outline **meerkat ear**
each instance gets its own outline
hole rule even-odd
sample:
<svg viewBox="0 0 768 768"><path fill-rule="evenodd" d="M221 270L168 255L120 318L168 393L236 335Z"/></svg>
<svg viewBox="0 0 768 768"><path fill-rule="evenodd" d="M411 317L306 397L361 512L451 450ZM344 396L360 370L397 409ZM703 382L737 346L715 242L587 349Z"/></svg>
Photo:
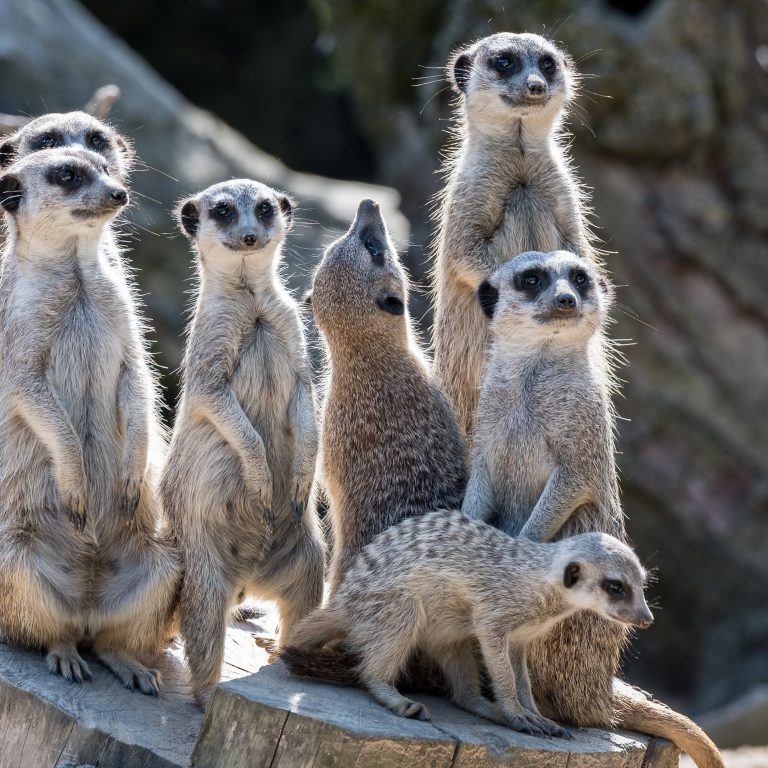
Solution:
<svg viewBox="0 0 768 768"><path fill-rule="evenodd" d="M566 588L570 588L574 586L580 578L580 564L577 562L570 562L565 568L563 578L563 583Z"/></svg>
<svg viewBox="0 0 768 768"><path fill-rule="evenodd" d="M597 284L606 301L607 305L610 307L613 303L615 299L615 287L608 277L602 275L598 277Z"/></svg>
<svg viewBox="0 0 768 768"><path fill-rule="evenodd" d="M277 198L280 209L285 217L287 222L290 223L292 219L293 210L296 204L289 196L280 193Z"/></svg>
<svg viewBox="0 0 768 768"><path fill-rule="evenodd" d="M197 234L199 226L199 213L197 205L191 200L184 202L178 212L177 219L180 226L189 238L194 239Z"/></svg>
<svg viewBox="0 0 768 768"><path fill-rule="evenodd" d="M307 307L311 309L312 307L312 290L310 289L305 292L303 299L303 304Z"/></svg>
<svg viewBox="0 0 768 768"><path fill-rule="evenodd" d="M10 174L0 177L0 206L8 212L13 213L18 209L22 196L22 189L21 184L18 178Z"/></svg>
<svg viewBox="0 0 768 768"><path fill-rule="evenodd" d="M479 287L477 294L479 303L483 312L488 319L493 319L499 296L498 289L487 280L484 280Z"/></svg>
<svg viewBox="0 0 768 768"><path fill-rule="evenodd" d="M0 169L9 166L12 162L16 153L16 146L12 141L8 141L0 145Z"/></svg>
<svg viewBox="0 0 768 768"><path fill-rule="evenodd" d="M454 91L458 94L465 93L471 72L472 60L471 55L465 51L460 51L450 60L448 68L448 79Z"/></svg>

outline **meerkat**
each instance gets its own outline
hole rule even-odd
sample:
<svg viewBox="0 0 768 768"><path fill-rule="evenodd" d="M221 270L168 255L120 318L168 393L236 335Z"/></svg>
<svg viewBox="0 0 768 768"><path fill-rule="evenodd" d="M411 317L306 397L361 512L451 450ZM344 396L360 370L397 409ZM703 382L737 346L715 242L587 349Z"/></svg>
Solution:
<svg viewBox="0 0 768 768"><path fill-rule="evenodd" d="M200 284L183 366L183 389L160 491L181 549L185 572L180 601L181 634L197 700L205 708L220 677L227 618L233 606L247 595L275 601L281 614L277 647L290 627L321 603L323 588L324 546L312 494L318 442L314 396L301 319L296 304L281 283L277 271L294 204L289 197L253 180L235 180L214 185L182 203L178 210L178 222L197 250Z"/></svg>
<svg viewBox="0 0 768 768"><path fill-rule="evenodd" d="M0 169L8 167L12 163L34 152L47 149L66 148L72 151L82 148L96 153L102 156L106 162L111 175L125 182L134 163L134 153L127 139L108 124L85 112L76 111L67 113L50 113L31 120L11 135L4 138L0 144Z"/></svg>
<svg viewBox="0 0 768 768"><path fill-rule="evenodd" d="M407 307L408 284L377 203L364 199L348 232L328 248L314 276L310 299L313 315L327 347L329 368L322 420L321 465L325 488L329 499L334 546L330 583L334 590L360 550L380 532L403 519L420 515L437 508L460 506L466 481L466 458L464 444L449 403L432 376L412 329Z"/></svg>
<svg viewBox="0 0 768 768"><path fill-rule="evenodd" d="M615 462L612 357L606 330L613 289L607 279L587 260L568 252L522 253L496 270L478 289L478 305L490 320L492 338L479 405L471 474L462 510L470 517L491 522L508 534L542 542L566 539L580 533L598 531L626 540ZM655 704L627 700L628 687L615 679L628 628L593 613L579 612L557 625L530 646L529 663L534 696L546 716L580 726L622 727L672 739L704 767L723 765L714 746L692 722Z"/></svg>
<svg viewBox="0 0 768 768"><path fill-rule="evenodd" d="M434 249L433 282L435 313L433 332L435 372L456 411L460 425L471 444L488 340L487 325L474 296L487 275L520 252L567 250L594 261L597 257L587 220L586 192L576 178L562 138L562 125L569 104L575 96L578 75L568 54L549 41L535 34L495 33L452 55L446 74L461 102L455 134L457 143L445 166L447 184L437 201L438 226Z"/></svg>
<svg viewBox="0 0 768 768"><path fill-rule="evenodd" d="M496 529L456 511L441 511L401 522L382 533L363 549L328 604L300 623L288 643L308 652L343 637L346 649L358 659L352 672L377 701L401 716L430 719L426 707L401 695L394 686L411 655L417 650L442 667L455 705L528 734L570 737L569 732L540 714L532 697L525 656L530 643L576 611L593 611L609 621L647 628L653 618L643 596L645 572L634 553L619 540L604 534L584 534L554 543L535 543L525 538L513 539ZM473 645L477 643L495 695L494 704L483 696Z"/></svg>
<svg viewBox="0 0 768 768"><path fill-rule="evenodd" d="M46 648L49 668L71 682L90 678L89 668L78 652L79 645L90 645L98 658L128 687L157 695L158 674L138 663L129 654L158 652L169 636L180 571L156 498L157 476L165 443L157 413L157 390L142 336L142 326L131 290L119 273L109 267L105 244L111 220L129 202L126 188L109 173L105 158L90 152L59 149L35 152L0 173L0 199L8 230L0 283L0 639L15 645Z"/></svg>

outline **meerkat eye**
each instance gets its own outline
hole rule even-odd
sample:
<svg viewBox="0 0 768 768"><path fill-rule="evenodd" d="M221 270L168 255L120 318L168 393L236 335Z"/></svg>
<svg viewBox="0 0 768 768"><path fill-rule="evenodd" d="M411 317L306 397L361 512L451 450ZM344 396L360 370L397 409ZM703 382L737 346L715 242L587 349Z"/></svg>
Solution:
<svg viewBox="0 0 768 768"><path fill-rule="evenodd" d="M588 282L588 278L585 272L580 271L575 274L573 279L575 284L579 286L583 286Z"/></svg>
<svg viewBox="0 0 768 768"><path fill-rule="evenodd" d="M603 588L609 595L617 597L623 597L626 593L625 585L620 580L606 579L603 584Z"/></svg>
<svg viewBox="0 0 768 768"><path fill-rule="evenodd" d="M540 59L539 66L542 72L549 74L553 73L557 67L555 60L550 56L545 56Z"/></svg>
<svg viewBox="0 0 768 768"><path fill-rule="evenodd" d="M101 134L97 132L92 135L90 139L90 143L94 148L98 148L102 146L104 142L104 138Z"/></svg>
<svg viewBox="0 0 768 768"><path fill-rule="evenodd" d="M214 208L214 213L217 217L222 218L226 218L231 212L231 207L228 203L220 202Z"/></svg>
<svg viewBox="0 0 768 768"><path fill-rule="evenodd" d="M502 55L493 60L492 64L497 71L501 73L508 73L514 69L515 65L515 60L510 56L506 55Z"/></svg>
<svg viewBox="0 0 768 768"><path fill-rule="evenodd" d="M535 287L540 283L540 279L538 275L534 274L528 274L523 277L523 285L530 287Z"/></svg>
<svg viewBox="0 0 768 768"><path fill-rule="evenodd" d="M76 173L72 169L68 168L62 168L57 172L57 176L58 180L64 184L70 184L74 182L76 178Z"/></svg>
<svg viewBox="0 0 768 768"><path fill-rule="evenodd" d="M272 215L274 211L272 204L266 201L258 205L258 211L261 216L267 217Z"/></svg>
<svg viewBox="0 0 768 768"><path fill-rule="evenodd" d="M39 148L43 149L52 148L56 146L56 142L53 136L49 134L46 134L39 139L38 144Z"/></svg>

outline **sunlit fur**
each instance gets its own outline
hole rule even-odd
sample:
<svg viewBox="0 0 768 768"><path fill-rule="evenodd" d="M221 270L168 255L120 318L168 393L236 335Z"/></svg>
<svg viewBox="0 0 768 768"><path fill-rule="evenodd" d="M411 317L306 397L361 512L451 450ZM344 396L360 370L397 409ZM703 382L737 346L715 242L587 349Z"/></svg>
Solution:
<svg viewBox="0 0 768 768"><path fill-rule="evenodd" d="M293 205L287 197L256 181L237 180L218 184L183 202L179 209L179 223L192 240L197 254L200 283L183 365L183 389L161 487L163 501L182 552L185 574L180 603L181 630L195 695L205 706L220 677L227 619L233 606L246 595L277 601L281 635L322 601L324 553L312 492L317 450L315 405L301 319L296 305L276 273ZM215 216L216 206L228 204L233 216L223 221ZM263 205L271 206L270 216L258 213ZM245 236L252 238L252 246L242 244Z"/></svg>
<svg viewBox="0 0 768 768"><path fill-rule="evenodd" d="M48 666L71 681L89 677L87 666L77 653L78 644L86 642L129 688L136 685L145 693L157 693L157 675L131 659L126 652L157 652L168 639L180 571L156 499L156 484L165 444L157 413L156 376L150 367L137 302L109 236L110 222L123 204L110 199L122 184L109 174L105 158L85 150L54 149L34 152L0 173L3 206L19 206L6 215L8 235L0 278L0 635L5 642L48 649ZM50 173L64 167L77 169L85 183L70 192L50 181ZM6 190L18 185L16 200Z"/></svg>
<svg viewBox="0 0 768 768"><path fill-rule="evenodd" d="M383 530L405 518L424 514L436 508L460 506L466 479L465 447L449 403L433 378L412 331L407 307L408 289L405 275L376 203L363 200L350 230L327 250L314 276L311 301L314 317L327 345L329 366L321 447L323 480L329 498L334 540L331 587L335 588L361 548ZM366 247L367 238L375 239L376 262ZM393 301L397 315L383 310L380 303Z"/></svg>
<svg viewBox="0 0 768 768"><path fill-rule="evenodd" d="M394 686L414 652L430 658L443 670L454 702L462 708L515 729L538 735L567 736L567 732L540 714L532 698L525 655L529 645L575 611L595 611L607 620L647 625L653 619L643 597L645 572L632 551L618 540L604 534L587 534L548 544L513 538L481 522L472 520L457 511L440 511L391 526L363 549L327 605L301 622L288 640L288 651L321 654L324 646L343 640L345 648L357 662L349 671L382 704L401 716L428 719L425 706L402 696ZM495 704L483 697L474 647L479 648L495 697ZM624 597L612 599L602 587L606 579L617 579L627 588ZM566 570L577 574L566 584L563 578Z"/></svg>
<svg viewBox="0 0 768 768"><path fill-rule="evenodd" d="M495 271L487 282L499 293L490 325L492 337L477 415L477 428L471 475L462 511L473 517L488 520L506 533L539 541L562 540L584 532L599 531L626 540L615 462L615 417L611 398L615 385L612 345L605 334L612 294L611 286L591 263L567 252L542 253L522 253ZM657 703L629 693L629 687L615 678L627 636L626 627L594 614L579 612L556 625L546 636L530 645L529 663L533 693L542 712L551 718L581 726L620 727L670 738L706 768L723 766L713 742L690 720ZM549 286L533 298L519 289L519 278L533 270L548 274ZM576 300L571 312L556 309L556 296L569 294ZM574 281L579 272L589 278L581 288ZM494 291L483 288L487 307Z"/></svg>
<svg viewBox="0 0 768 768"><path fill-rule="evenodd" d="M434 205L438 226L434 249L433 282L435 306L434 337L434 369L456 411L460 425L471 442L488 338L488 325L474 298L479 284L498 267L522 251L568 250L590 259L596 259L587 222L586 193L577 180L567 150L562 125L579 78L567 54L539 35L500 33L485 38L453 55L446 73L459 95L453 141L445 162L446 186ZM557 67L546 87L546 93L532 103L521 94L529 78L545 80L538 66L542 56L551 56ZM520 57L520 72L502 79L489 63L504 52ZM465 64L461 88L456 79L455 63L459 60Z"/></svg>

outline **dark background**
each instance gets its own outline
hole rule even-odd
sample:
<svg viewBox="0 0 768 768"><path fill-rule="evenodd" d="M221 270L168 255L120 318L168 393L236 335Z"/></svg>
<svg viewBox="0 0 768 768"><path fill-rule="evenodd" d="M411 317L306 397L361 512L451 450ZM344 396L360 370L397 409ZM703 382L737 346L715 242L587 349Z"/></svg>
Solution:
<svg viewBox="0 0 768 768"><path fill-rule="evenodd" d="M184 95L178 95L69 2L0 0L1 111L12 113L78 108L104 82L117 82L124 92L114 111L116 125L134 139L139 156L175 177L173 182L152 171L135 175L134 187L159 201L140 200L132 243L172 402L180 350L184 280L189 274L188 247L174 232L166 209L183 194L232 175L250 175L289 189L306 208L286 254L292 287L305 283L322 245L335 236L361 196L392 194L358 188L358 181L394 186L411 229L398 231L406 262L418 285L424 285L430 230L427 202L441 184L437 171L452 107L440 70L454 46L497 31L531 31L551 36L567 47L587 77L570 125L576 166L593 193L595 220L620 292L613 336L629 340L620 411L620 467L630 534L646 564L657 568L658 581L649 591L659 602L655 627L638 637L626 659L626 676L684 710L697 713L725 704L768 680L768 306L768 14L764 2L689 0L479 2L314 0L286 3L244 3L221 0L109 3L86 0L84 5ZM192 108L189 101L215 114L285 166L264 157L224 125ZM411 308L429 326L427 298L417 293ZM293 174L289 169L356 182L336 185Z"/></svg>

